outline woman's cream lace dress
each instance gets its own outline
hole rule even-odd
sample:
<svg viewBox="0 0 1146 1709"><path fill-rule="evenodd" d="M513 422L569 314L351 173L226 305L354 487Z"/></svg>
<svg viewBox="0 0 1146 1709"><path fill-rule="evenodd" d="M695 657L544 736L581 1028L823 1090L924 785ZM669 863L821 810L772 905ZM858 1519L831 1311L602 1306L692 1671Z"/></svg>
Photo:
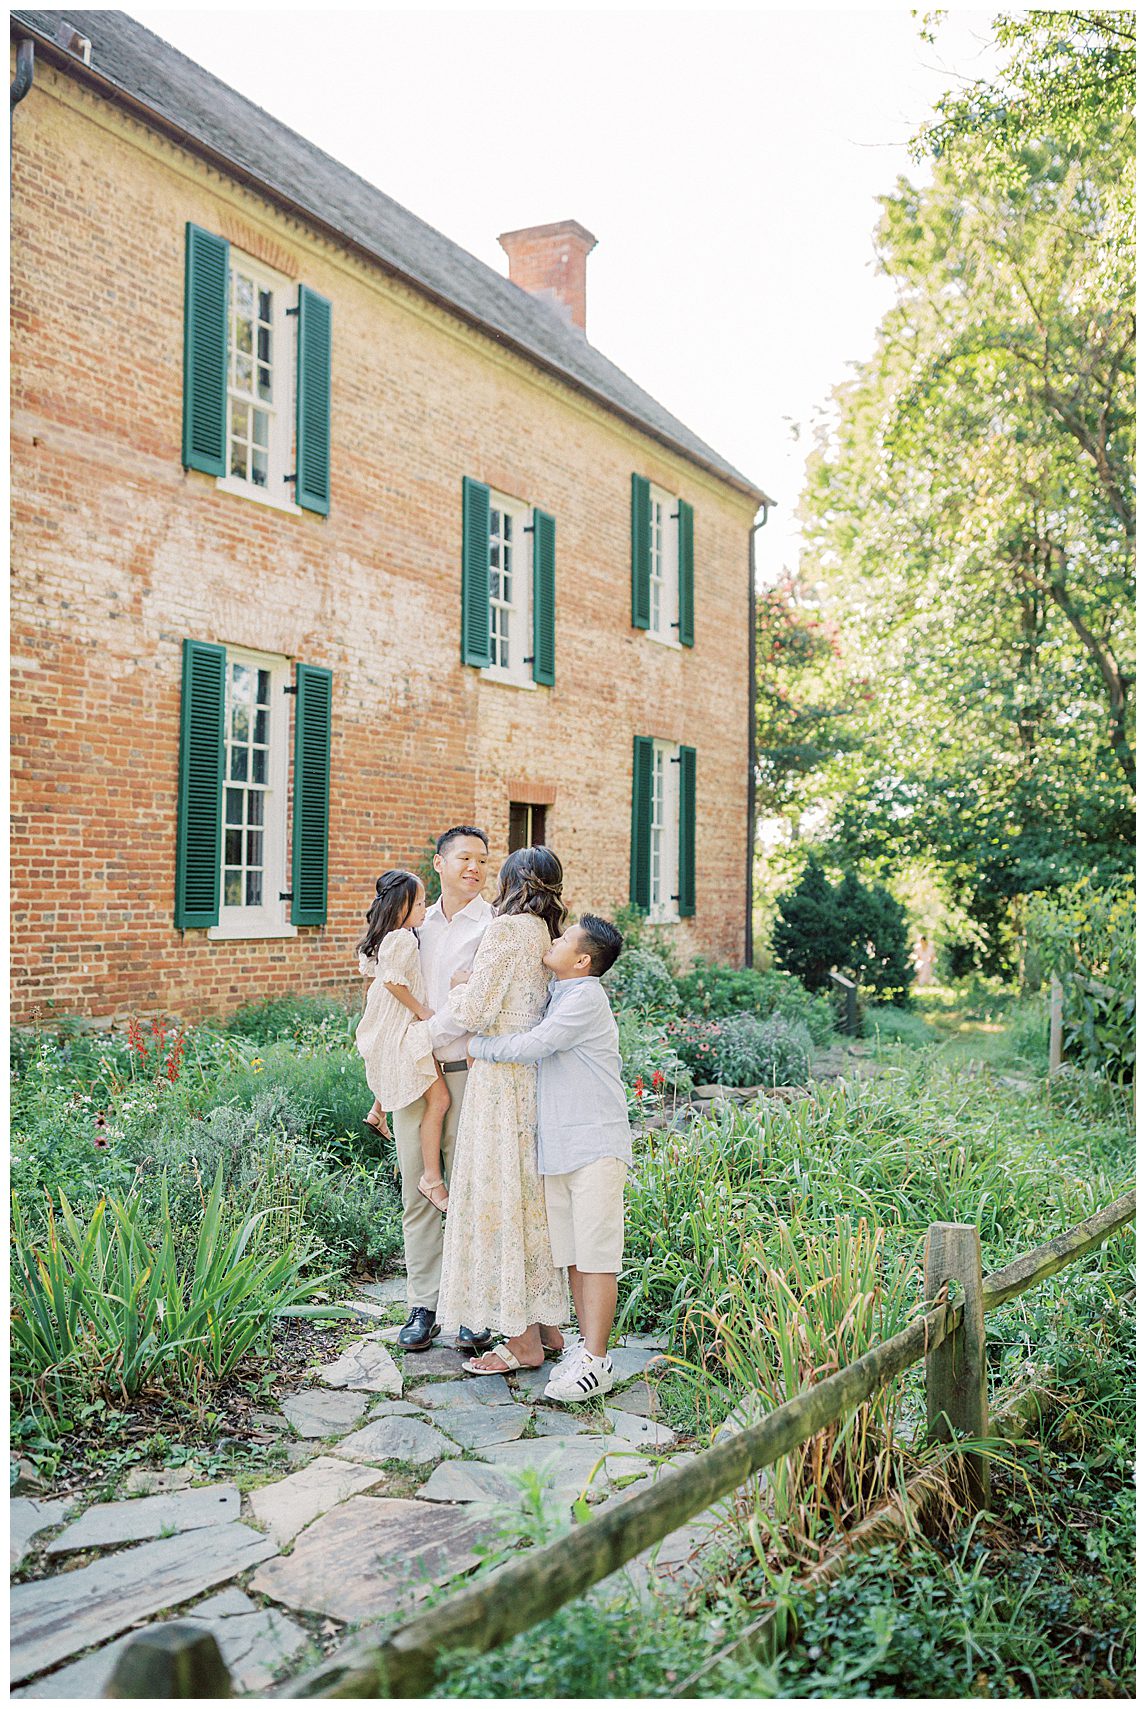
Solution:
<svg viewBox="0 0 1146 1709"><path fill-rule="evenodd" d="M449 1331L463 1322L477 1329L488 1326L507 1336L521 1335L531 1323L561 1324L567 1317L567 1273L553 1266L543 1192L536 1165L536 1066L475 1062L467 1077L450 1178L438 1320ZM468 984L453 989L448 1009L467 1032L500 1035L532 1029L545 1011L549 976L541 959L551 940L546 926L532 915L495 918L483 936Z"/></svg>

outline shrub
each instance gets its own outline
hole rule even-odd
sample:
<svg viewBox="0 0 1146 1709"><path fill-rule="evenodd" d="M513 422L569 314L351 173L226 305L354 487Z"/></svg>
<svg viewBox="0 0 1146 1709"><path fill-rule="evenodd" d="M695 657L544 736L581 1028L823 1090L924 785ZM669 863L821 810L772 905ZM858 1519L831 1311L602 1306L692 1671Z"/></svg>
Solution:
<svg viewBox="0 0 1146 1709"><path fill-rule="evenodd" d="M780 898L773 936L773 950L780 965L798 976L810 991L824 989L833 969L847 974L878 999L903 1002L912 978L905 911L883 885L864 886L853 872L847 872L839 885L833 888L814 854L794 890Z"/></svg>
<svg viewBox="0 0 1146 1709"><path fill-rule="evenodd" d="M777 1014L765 1019L750 1015L739 1015L720 1020L702 1021L689 1017L666 1028L670 1042L698 1080L737 1087L756 1085L803 1085L808 1079L813 1048L811 1036L803 1022L792 1022Z"/></svg>
<svg viewBox="0 0 1146 1709"><path fill-rule="evenodd" d="M693 1075L670 1041L658 1027L648 1024L636 1011L623 1009L617 1015L623 1078L629 1104L630 1119L642 1112L644 1093L686 1096L693 1087Z"/></svg>
<svg viewBox="0 0 1146 1709"><path fill-rule="evenodd" d="M680 999L675 982L664 960L654 951L636 947L624 950L613 967L605 976L603 982L615 1007L627 1008L649 1013L672 1013L679 1009Z"/></svg>
<svg viewBox="0 0 1146 1709"><path fill-rule="evenodd" d="M810 994L795 976L781 971L731 967L697 958L690 973L676 981L684 1010L689 1014L711 1018L720 1018L748 1012L763 1018L773 1014L782 1014L786 1019L804 1022L816 1045L829 1043L836 1028L830 998Z"/></svg>
<svg viewBox="0 0 1146 1709"><path fill-rule="evenodd" d="M333 1037L352 1037L358 1018L358 1009L352 1013L346 1004L335 999L289 994L280 998L268 999L242 1006L227 1019L224 1030L229 1035L246 1039L257 1044L265 1044L286 1038L303 1039L313 1042L324 1042Z"/></svg>
<svg viewBox="0 0 1146 1709"><path fill-rule="evenodd" d="M1115 1084L1126 1085L1133 1081L1135 1057L1135 933L1134 882L1129 877L1101 887L1088 877L1057 892L1034 897L1027 920L1031 948L1043 975L1058 974L1063 984L1063 1053L1084 1068L1102 1073Z"/></svg>

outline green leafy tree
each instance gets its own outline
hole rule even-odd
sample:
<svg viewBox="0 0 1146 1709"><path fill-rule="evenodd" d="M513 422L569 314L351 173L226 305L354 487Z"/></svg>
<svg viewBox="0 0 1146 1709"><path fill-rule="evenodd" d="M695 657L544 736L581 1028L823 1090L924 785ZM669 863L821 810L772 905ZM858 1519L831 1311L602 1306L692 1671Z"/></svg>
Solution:
<svg viewBox="0 0 1146 1709"><path fill-rule="evenodd" d="M827 584L826 617L839 637L838 686L850 709L817 778L807 781L831 807L829 851L840 864L893 873L907 860L927 858L972 924L977 956L1002 970L1013 956L1025 896L1093 871L1109 876L1129 865L1133 834L1134 317L1132 259L1118 237L1134 148L1126 72L1134 47L1110 13L1100 25L1068 14L1032 14L996 25L1000 44L1012 50L1001 84L952 96L925 137L937 158L927 186L902 181L886 200L878 237L881 264L896 284L898 301L881 326L874 356L836 395L837 420L810 463L804 502L806 581ZM1090 94L1078 108L1068 92L1084 84Z"/></svg>
<svg viewBox="0 0 1146 1709"><path fill-rule="evenodd" d="M779 900L777 918L773 930L773 949L778 965L799 977L810 991L826 986L831 969L840 965L848 955L851 941L839 906L838 898L815 854L809 856L802 875L794 889Z"/></svg>

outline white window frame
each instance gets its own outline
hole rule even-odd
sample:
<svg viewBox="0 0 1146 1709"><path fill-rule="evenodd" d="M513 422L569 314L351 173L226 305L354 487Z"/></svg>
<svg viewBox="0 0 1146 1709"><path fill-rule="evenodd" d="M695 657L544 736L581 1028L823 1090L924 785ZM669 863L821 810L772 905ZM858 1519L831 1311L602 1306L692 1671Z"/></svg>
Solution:
<svg viewBox="0 0 1146 1709"><path fill-rule="evenodd" d="M680 747L676 744L654 739L652 746L652 809L650 817L650 923L666 924L679 922L679 855Z"/></svg>
<svg viewBox="0 0 1146 1709"><path fill-rule="evenodd" d="M532 674L533 636L533 563L532 540L533 512L529 503L491 490L489 499L490 517L490 573L493 577L494 519L508 517L512 520L511 605L499 608L508 611L508 665L493 663L479 673L485 680L519 688L536 689ZM491 582L490 617L492 638L492 614L495 607ZM504 544L503 531L498 539Z"/></svg>
<svg viewBox="0 0 1146 1709"><path fill-rule="evenodd" d="M662 644L680 648L679 631L676 626L679 620L679 499L650 483L649 492L649 571L650 579L648 636Z"/></svg>
<svg viewBox="0 0 1146 1709"><path fill-rule="evenodd" d="M298 286L281 273L232 249L228 285L227 334L226 475L216 478L217 489L293 514L302 514L301 508L294 500L294 486L284 478L294 473L294 427L297 339L297 315L288 315L288 310L297 308ZM268 452L268 474L266 487L231 473L231 443L232 399L236 389L232 372L232 307L236 276L250 277L256 290L270 290L273 298L271 325L272 396Z"/></svg>
<svg viewBox="0 0 1146 1709"><path fill-rule="evenodd" d="M280 892L289 890L289 852L287 842L287 810L289 786L290 697L283 691L291 685L291 664L287 658L230 646L226 648L226 717L224 737L223 824L220 854L220 904L218 925L208 928L208 939L294 938L299 930L289 921L289 903L280 899ZM258 907L225 904L227 788L245 788L246 784L228 779L231 696L231 667L236 664L270 672L269 728L266 791L264 798L263 849L263 901Z"/></svg>

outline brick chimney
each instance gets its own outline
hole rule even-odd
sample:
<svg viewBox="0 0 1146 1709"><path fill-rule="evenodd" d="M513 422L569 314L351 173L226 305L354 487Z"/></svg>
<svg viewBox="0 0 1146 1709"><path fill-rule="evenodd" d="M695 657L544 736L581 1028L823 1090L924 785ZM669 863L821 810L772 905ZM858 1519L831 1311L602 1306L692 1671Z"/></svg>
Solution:
<svg viewBox="0 0 1146 1709"><path fill-rule="evenodd" d="M586 326L586 260L598 241L586 228L571 219L557 223L526 228L501 234L498 240L509 258L509 280L532 294L546 300L583 332Z"/></svg>

